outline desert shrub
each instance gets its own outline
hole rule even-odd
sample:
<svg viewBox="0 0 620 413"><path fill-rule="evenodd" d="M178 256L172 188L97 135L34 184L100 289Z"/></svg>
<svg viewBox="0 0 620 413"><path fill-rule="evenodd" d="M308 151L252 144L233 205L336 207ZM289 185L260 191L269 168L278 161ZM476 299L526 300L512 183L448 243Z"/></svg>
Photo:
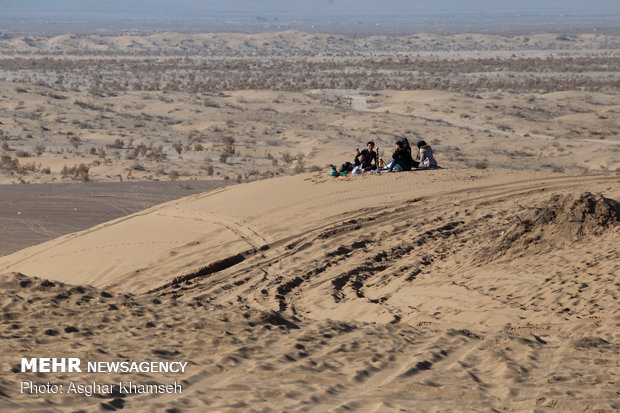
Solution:
<svg viewBox="0 0 620 413"><path fill-rule="evenodd" d="M223 151L220 155L219 159L221 163L226 163L229 156L229 154L225 151Z"/></svg>
<svg viewBox="0 0 620 413"><path fill-rule="evenodd" d="M37 146L36 144L33 150L34 152L37 156L41 156L46 149L46 148L44 145L38 144Z"/></svg>
<svg viewBox="0 0 620 413"><path fill-rule="evenodd" d="M24 158L32 156L31 155L29 152L21 150L17 150L15 154L16 154L16 157Z"/></svg>
<svg viewBox="0 0 620 413"><path fill-rule="evenodd" d="M124 141L119 138L116 138L114 142L111 144L105 145L109 148L114 149L120 149L124 148Z"/></svg>
<svg viewBox="0 0 620 413"><path fill-rule="evenodd" d="M284 163L288 166L295 160L295 157L291 155L288 151L286 151L281 154L281 157Z"/></svg>
<svg viewBox="0 0 620 413"><path fill-rule="evenodd" d="M483 170L488 168L488 163L485 161L479 161L473 166L477 169L481 169Z"/></svg>
<svg viewBox="0 0 620 413"><path fill-rule="evenodd" d="M75 136L73 136L69 138L69 143L77 150L82 141L79 137Z"/></svg>
<svg viewBox="0 0 620 413"><path fill-rule="evenodd" d="M14 171L15 172L19 172L21 168L20 167L19 161L17 159L13 159L8 155L1 155L0 158L0 169L1 169L8 172Z"/></svg>
<svg viewBox="0 0 620 413"><path fill-rule="evenodd" d="M73 102L75 103L74 104L84 109L96 111L105 111L104 107L77 100Z"/></svg>
<svg viewBox="0 0 620 413"><path fill-rule="evenodd" d="M89 167L82 163L77 167L74 177L85 182L90 180L89 175Z"/></svg>
<svg viewBox="0 0 620 413"><path fill-rule="evenodd" d="M9 145L8 144L5 140L0 147L1 149L5 151L9 151L10 149Z"/></svg>
<svg viewBox="0 0 620 413"><path fill-rule="evenodd" d="M82 163L78 165L70 168L65 165L61 171L62 177L66 178L71 177L69 178L80 180L86 182L90 180L89 175L89 167Z"/></svg>
<svg viewBox="0 0 620 413"><path fill-rule="evenodd" d="M294 169L295 173L301 173L305 172L305 161L303 157L304 156L298 155L297 160L297 164L296 164Z"/></svg>
<svg viewBox="0 0 620 413"><path fill-rule="evenodd" d="M155 147L149 146L148 150L146 152L145 157L149 160L155 160L157 161L162 160L167 158L166 154L163 149L163 145L159 145L161 146Z"/></svg>
<svg viewBox="0 0 620 413"><path fill-rule="evenodd" d="M179 179L180 175L180 173L179 172L175 170L171 170L168 175L169 175L171 181L175 181Z"/></svg>
<svg viewBox="0 0 620 413"><path fill-rule="evenodd" d="M183 150L183 146L181 142L178 142L173 144L173 148L176 150L179 155L181 154Z"/></svg>
<svg viewBox="0 0 620 413"><path fill-rule="evenodd" d="M267 170L262 173L261 176L264 179L273 178L275 175L273 171Z"/></svg>
<svg viewBox="0 0 620 413"><path fill-rule="evenodd" d="M23 165L20 169L20 173L25 173L26 171L33 172L37 171L38 169L34 162L30 163L28 163Z"/></svg>
<svg viewBox="0 0 620 413"><path fill-rule="evenodd" d="M208 176L212 176L214 173L214 168L212 164L209 163L205 165L204 168L206 171Z"/></svg>

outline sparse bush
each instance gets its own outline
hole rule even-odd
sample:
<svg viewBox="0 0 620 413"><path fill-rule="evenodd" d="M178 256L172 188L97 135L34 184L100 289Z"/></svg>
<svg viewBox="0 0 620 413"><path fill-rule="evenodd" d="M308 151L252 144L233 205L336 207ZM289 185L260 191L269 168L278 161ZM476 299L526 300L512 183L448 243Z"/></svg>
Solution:
<svg viewBox="0 0 620 413"><path fill-rule="evenodd" d="M297 159L297 163L294 170L296 174L297 173L301 173L305 172L305 161L303 157L304 156L298 155Z"/></svg>
<svg viewBox="0 0 620 413"><path fill-rule="evenodd" d="M230 155L226 152L222 152L220 155L219 159L221 163L226 163L229 156Z"/></svg>
<svg viewBox="0 0 620 413"><path fill-rule="evenodd" d="M123 149L124 147L124 141L119 138L116 138L114 142L112 144L108 144L107 147L111 149Z"/></svg>
<svg viewBox="0 0 620 413"><path fill-rule="evenodd" d="M65 178L70 177L73 179L77 179L86 182L90 180L89 175L89 167L82 163L78 165L70 168L65 165L61 171L61 175Z"/></svg>
<svg viewBox="0 0 620 413"><path fill-rule="evenodd" d="M38 156L40 156L45 152L46 148L44 145L38 144L39 145L35 145L34 149L34 153Z"/></svg>
<svg viewBox="0 0 620 413"><path fill-rule="evenodd" d="M264 179L273 178L275 174L271 171L269 170L262 172L261 177Z"/></svg>
<svg viewBox="0 0 620 413"><path fill-rule="evenodd" d="M226 136L222 138L224 145L223 151L227 152L230 156L231 155L235 153L235 146L234 148L235 139L230 136Z"/></svg>
<svg viewBox="0 0 620 413"><path fill-rule="evenodd" d="M8 172L19 172L21 168L20 167L19 161L17 159L13 159L8 155L1 155L0 158L0 169L1 169Z"/></svg>
<svg viewBox="0 0 620 413"><path fill-rule="evenodd" d="M37 167L34 162L33 163L29 163L24 165L20 168L19 173L23 173L22 174L28 171L31 172L33 172L37 170Z"/></svg>
<svg viewBox="0 0 620 413"><path fill-rule="evenodd" d="M77 167L77 169L75 173L75 178L85 182L90 180L89 175L89 167L82 163Z"/></svg>
<svg viewBox="0 0 620 413"><path fill-rule="evenodd" d="M212 176L214 173L214 168L212 164L209 163L205 165L204 168L206 171L208 176Z"/></svg>
<svg viewBox="0 0 620 413"><path fill-rule="evenodd" d="M488 168L488 163L485 161L479 161L473 166L477 169L481 169L483 170Z"/></svg>
<svg viewBox="0 0 620 413"><path fill-rule="evenodd" d="M75 136L73 136L69 138L69 143L77 150L82 141L79 137Z"/></svg>
<svg viewBox="0 0 620 413"><path fill-rule="evenodd" d="M153 160L157 161L162 160L167 158L166 154L163 149L163 145L161 145L157 147L152 147L151 145L146 149L145 156L148 160Z"/></svg>
<svg viewBox="0 0 620 413"><path fill-rule="evenodd" d="M281 157L283 161L286 165L287 167L296 159L287 151L286 151L281 154Z"/></svg>

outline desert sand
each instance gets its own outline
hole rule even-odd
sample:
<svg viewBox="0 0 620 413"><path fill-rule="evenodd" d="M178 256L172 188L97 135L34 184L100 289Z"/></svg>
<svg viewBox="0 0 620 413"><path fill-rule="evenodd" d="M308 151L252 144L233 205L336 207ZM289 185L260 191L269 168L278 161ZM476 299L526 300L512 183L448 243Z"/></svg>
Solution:
<svg viewBox="0 0 620 413"><path fill-rule="evenodd" d="M105 182L90 182L86 184L75 182L60 183L52 185L46 184L16 185L0 185L0 223L3 229L0 241L0 255L6 255L24 248L50 240L66 234L86 229L106 221L124 216L164 202L231 184L226 180L200 180L172 182L167 181Z"/></svg>
<svg viewBox="0 0 620 413"><path fill-rule="evenodd" d="M619 410L620 142L617 36L540 34L514 37L470 34L355 37L287 32L249 35L235 34L23 37L0 39L0 184L23 184L1 192L4 254L0 257L1 350L0 411L188 411L429 412L466 411L567 412L614 412ZM373 139L387 161L397 138L430 142L443 169L330 178L329 165L351 160L354 149ZM189 363L182 373L23 372L21 357L73 357L91 361L164 361ZM117 385L129 380L139 384L180 384L181 394L136 394ZM69 383L88 385L94 382L116 386L87 395L68 392ZM21 391L28 382L65 386L63 393Z"/></svg>
<svg viewBox="0 0 620 413"><path fill-rule="evenodd" d="M18 393L18 381L32 379L32 373L17 373L2 377L2 404L8 409L67 411L125 407L134 411L243 410L477 411L490 409L516 411L614 411L619 408L617 389L618 336L619 208L620 188L618 175L563 176L556 174L497 170L449 169L331 179L322 173L297 175L237 185L176 200L0 258L4 294L3 368L20 370L15 354L42 355L58 352L95 360L162 359L191 361L188 373L178 377L142 374L133 379L159 383L182 379L183 395L150 396L109 394L100 398L60 395L33 396ZM62 382L73 378L68 374L40 374L37 380ZM80 374L79 381L102 380L94 374ZM105 377L112 382L125 379L113 374Z"/></svg>
<svg viewBox="0 0 620 413"><path fill-rule="evenodd" d="M354 149L373 139L387 158L398 136L427 140L441 156L444 168L486 167L578 173L617 171L620 166L619 104L620 78L620 36L597 34L564 35L550 34L510 36L467 34L445 36L423 33L398 37L381 36L361 37L288 31L258 34L200 34L160 33L151 35L26 37L0 38L0 183L111 182L221 179L242 182L317 170L351 159Z"/></svg>

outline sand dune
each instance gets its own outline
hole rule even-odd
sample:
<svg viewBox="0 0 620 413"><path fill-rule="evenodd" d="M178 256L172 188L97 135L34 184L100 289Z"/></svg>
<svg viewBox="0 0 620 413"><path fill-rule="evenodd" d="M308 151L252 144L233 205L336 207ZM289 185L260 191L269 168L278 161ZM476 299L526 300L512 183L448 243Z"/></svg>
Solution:
<svg viewBox="0 0 620 413"><path fill-rule="evenodd" d="M43 184L53 194L34 192L32 184L0 190L3 245L13 253L0 258L1 341L0 411L165 411L444 412L448 411L613 412L620 410L618 389L620 238L619 36L598 34L536 34L511 37L485 34L378 36L315 34L291 31L256 34L61 35L0 39L0 183ZM429 142L443 170L330 178L328 165L351 160L354 149L373 139L387 161L396 138ZM136 361L187 362L187 369L178 373L23 372L20 357L73 357L103 363ZM146 385L178 383L184 391L178 394L137 394L119 385L85 394L23 391L23 384L118 383L129 380ZM142 181L161 181L149 192ZM93 190L95 201L81 196Z"/></svg>
<svg viewBox="0 0 620 413"><path fill-rule="evenodd" d="M614 411L618 410L618 285L620 249L620 180L616 174L579 176L500 170L448 169L441 170L332 179L320 173L266 180L189 196L0 258L1 285L4 290L2 336L8 350L0 358L5 369L17 371L0 379L0 405L6 409L66 411L111 409L189 411L484 411ZM103 394L99 397L19 394L17 382L32 379L32 374L20 373L16 354L45 355L60 349L73 356L95 359L143 359L190 360L188 373L180 376L143 374L133 379L160 383L179 379L185 388L182 395ZM40 375L37 380L78 380L70 374ZM100 380L95 374L82 374L79 381ZM112 381L126 378L112 374L105 378Z"/></svg>

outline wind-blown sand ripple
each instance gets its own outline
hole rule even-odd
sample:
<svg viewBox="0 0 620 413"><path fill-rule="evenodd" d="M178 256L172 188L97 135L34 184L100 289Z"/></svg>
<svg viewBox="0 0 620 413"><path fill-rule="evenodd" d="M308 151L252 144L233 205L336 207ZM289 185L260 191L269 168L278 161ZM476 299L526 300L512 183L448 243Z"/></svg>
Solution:
<svg viewBox="0 0 620 413"><path fill-rule="evenodd" d="M0 359L7 372L16 367L18 354L40 355L61 349L81 358L146 359L159 356L190 361L181 396L116 395L96 398L50 396L37 398L18 393L16 383L31 376L16 372L0 379L0 403L7 408L66 410L96 410L117 404L136 411L175 409L179 411L280 411L476 411L490 409L513 411L613 411L618 409L617 381L618 339L617 327L620 230L615 206L620 195L618 175L578 176L495 170L439 170L341 179L309 174L234 186L174 201L0 258L1 284L4 291L2 337L7 349ZM517 239L534 238L527 248L502 241L528 218L534 224ZM580 213L586 228L577 239L567 239L562 229L571 227ZM535 219L541 211L552 211L556 221ZM161 381L169 377L146 375L145 380Z"/></svg>

